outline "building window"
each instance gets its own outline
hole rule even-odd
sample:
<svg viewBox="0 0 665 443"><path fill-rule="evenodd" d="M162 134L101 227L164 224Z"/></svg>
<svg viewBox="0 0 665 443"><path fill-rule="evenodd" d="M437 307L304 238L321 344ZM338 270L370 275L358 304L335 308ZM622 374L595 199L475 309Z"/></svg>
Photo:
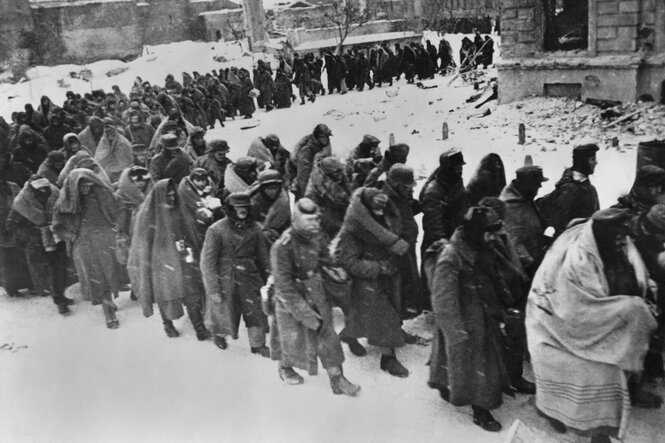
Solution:
<svg viewBox="0 0 665 443"><path fill-rule="evenodd" d="M589 13L588 0L543 0L544 4L544 23L545 27L544 38L544 48L546 51L569 50L588 49L588 29Z"/></svg>

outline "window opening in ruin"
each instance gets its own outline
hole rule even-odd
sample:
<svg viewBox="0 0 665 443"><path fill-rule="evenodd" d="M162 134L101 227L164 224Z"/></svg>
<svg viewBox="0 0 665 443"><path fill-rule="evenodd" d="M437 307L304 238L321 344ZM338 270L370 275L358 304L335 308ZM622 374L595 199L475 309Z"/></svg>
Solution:
<svg viewBox="0 0 665 443"><path fill-rule="evenodd" d="M549 51L587 49L588 45L588 24L589 16L588 0L543 0L544 4L544 49Z"/></svg>

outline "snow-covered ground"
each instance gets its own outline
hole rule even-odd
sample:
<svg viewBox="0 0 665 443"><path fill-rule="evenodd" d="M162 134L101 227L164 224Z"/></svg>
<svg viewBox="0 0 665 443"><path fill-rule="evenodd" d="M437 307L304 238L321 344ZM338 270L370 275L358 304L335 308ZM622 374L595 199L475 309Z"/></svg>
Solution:
<svg viewBox="0 0 665 443"><path fill-rule="evenodd" d="M164 335L158 315L145 320L137 304L124 292L118 300L120 329L108 330L104 325L101 310L81 301L76 286L68 294L78 300L68 317L58 315L50 299L41 298L11 299L0 295L0 442L314 442L502 442L511 423L518 418L534 429L541 442L582 441L570 435L557 435L535 414L532 397L507 398L495 415L505 428L501 434L489 434L472 424L470 408L455 408L439 399L437 392L427 387L429 348L412 345L399 350L397 355L412 372L408 379L396 379L380 371L378 350L371 348L367 357L359 358L347 353L346 376L363 387L359 399L332 396L326 376L306 377L303 386L286 386L278 379L276 363L250 354L246 336L232 343L227 351L218 350L211 342L199 343L186 317L175 323L183 336L171 340ZM548 192L570 161L572 147L590 136L601 145L598 170L592 178L598 189L602 206L607 206L630 187L634 174L637 138L620 132L603 132L593 126L578 128L576 116L595 113L591 107L560 99L533 99L509 105L489 104L492 114L486 117L468 117L479 112L464 101L475 91L457 80L450 85L450 77L424 82L437 88L423 90L399 80L394 86L318 98L314 104L255 114L256 128L241 130L247 120L228 121L227 127L208 131L207 139L222 138L230 142L232 159L246 154L251 139L275 132L289 149L318 123L325 123L333 130L333 152L343 158L367 133L379 136L385 149L390 135L412 147L408 162L424 177L436 167L439 154L453 145L462 148L467 162L465 177L469 178L481 158L491 151L502 155L509 180L529 153L551 179L542 190ZM94 89L117 84L126 92L135 76L161 84L166 74L225 67L211 58L222 53L236 65L253 63L232 45L184 42L150 49L152 53L128 64L112 61L92 63ZM77 66L31 69L29 82L16 85L0 84L0 115L5 115L46 93L59 104L66 90L56 85L61 77L76 91L89 91L90 84L67 76ZM626 442L655 442L662 431L662 411L635 410ZM430 326L424 317L405 323L408 331L429 337ZM517 124L527 124L527 145L517 145ZM618 135L622 150L605 149L605 140ZM122 64L130 70L109 79L103 73ZM441 125L445 120L450 128L450 140L441 141ZM343 320L337 312L336 323L341 328ZM663 134L646 133L645 140Z"/></svg>

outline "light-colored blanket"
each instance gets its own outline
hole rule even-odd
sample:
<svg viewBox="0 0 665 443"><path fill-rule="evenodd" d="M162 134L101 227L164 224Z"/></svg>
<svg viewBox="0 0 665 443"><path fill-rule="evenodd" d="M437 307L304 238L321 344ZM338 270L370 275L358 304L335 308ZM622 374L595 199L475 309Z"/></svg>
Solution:
<svg viewBox="0 0 665 443"><path fill-rule="evenodd" d="M622 438L626 429L630 404L627 387L626 372L640 372L648 346L650 333L656 328L656 322L643 298L648 282L647 271L634 245L629 242L626 251L643 293L609 296L609 288L590 222L566 230L551 247L535 276L528 301L526 320L528 343L537 384L536 405L540 410L570 427L583 432L606 427L618 430L618 437Z"/></svg>

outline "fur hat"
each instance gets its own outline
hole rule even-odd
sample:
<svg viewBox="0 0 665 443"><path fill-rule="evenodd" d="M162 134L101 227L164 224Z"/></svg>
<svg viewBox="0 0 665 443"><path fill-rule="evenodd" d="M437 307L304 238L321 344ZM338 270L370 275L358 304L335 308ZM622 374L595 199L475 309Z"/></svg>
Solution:
<svg viewBox="0 0 665 443"><path fill-rule="evenodd" d="M262 171L258 174L257 180L261 187L268 186L276 184L282 186L283 182L281 175L278 171L271 169L266 170Z"/></svg>
<svg viewBox="0 0 665 443"><path fill-rule="evenodd" d="M330 156L325 158L321 160L320 165L323 172L327 174L331 174L339 171L343 171L344 167L340 160L335 157Z"/></svg>
<svg viewBox="0 0 665 443"><path fill-rule="evenodd" d="M250 195L246 192L236 192L229 195L226 200L227 204L231 206L238 207L251 207L251 200Z"/></svg>
<svg viewBox="0 0 665 443"><path fill-rule="evenodd" d="M332 132L327 125L323 124L319 124L314 128L313 133L314 137L325 136L333 136Z"/></svg>
<svg viewBox="0 0 665 443"><path fill-rule="evenodd" d="M363 138L362 143L368 145L372 146L376 146L380 144L380 140L376 137L372 135L367 134L363 136Z"/></svg>
<svg viewBox="0 0 665 443"><path fill-rule="evenodd" d="M401 163L397 163L392 165L387 175L387 182L392 185L416 186L416 182L414 178L414 172L413 168Z"/></svg>
<svg viewBox="0 0 665 443"><path fill-rule="evenodd" d="M492 232L501 229L502 225L498 216L492 208L485 206L475 206L468 209L464 217L463 224L465 229L469 229L482 232Z"/></svg>
<svg viewBox="0 0 665 443"><path fill-rule="evenodd" d="M217 139L216 139L209 142L208 141L206 153L218 152L222 152L227 153L231 150L228 144L225 140Z"/></svg>
<svg viewBox="0 0 665 443"><path fill-rule="evenodd" d="M174 150L178 149L178 138L176 135L172 134L166 134L162 135L161 140L163 147L168 150Z"/></svg>
<svg viewBox="0 0 665 443"><path fill-rule="evenodd" d="M242 157L237 160L234 166L234 170L237 172L247 172L257 167L257 160L252 157Z"/></svg>

